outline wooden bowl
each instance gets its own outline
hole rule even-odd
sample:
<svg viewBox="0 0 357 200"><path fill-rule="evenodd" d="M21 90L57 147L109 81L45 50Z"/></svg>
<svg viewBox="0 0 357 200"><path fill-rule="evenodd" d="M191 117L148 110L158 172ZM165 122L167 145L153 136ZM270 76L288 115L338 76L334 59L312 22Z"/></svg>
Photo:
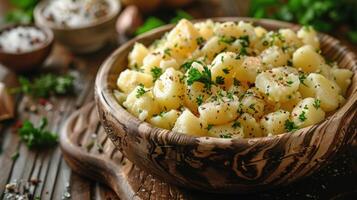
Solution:
<svg viewBox="0 0 357 200"><path fill-rule="evenodd" d="M102 65L97 75L95 86L95 97L101 120L106 132L117 148L124 153L127 158L143 169L166 181L183 187L218 193L247 193L284 185L309 175L331 160L340 150L351 143L357 131L357 78L356 73L357 65L355 55L339 43L336 39L324 34L319 34L322 52L330 59L337 61L340 67L351 69L354 73L352 83L349 89L346 102L343 106L321 123L289 133L268 137L248 139L227 139L207 137L195 137L155 127L146 122L141 121L126 110L117 102L112 91L117 88L116 83L119 73L127 67L127 56L135 42L141 42L147 45L151 43L173 27L171 24L136 38L128 42L115 51ZM272 30L280 28L286 28L299 29L297 25L271 20L257 20L246 18L219 18L214 21L228 21L245 20Z"/></svg>
<svg viewBox="0 0 357 200"><path fill-rule="evenodd" d="M90 53L98 50L104 46L108 41L115 37L116 34L115 29L115 23L118 16L121 8L119 0L108 0L111 9L108 15L90 24L76 27L67 27L61 26L57 24L46 19L46 18L43 14L44 9L45 9L50 1L46 0L37 4L34 11L34 18L36 24L50 28L54 33L55 39L69 49L75 53L83 54L86 53Z"/></svg>
<svg viewBox="0 0 357 200"><path fill-rule="evenodd" d="M0 62L4 65L11 70L18 72L22 72L29 71L41 67L41 65L46 59L50 53L52 49L54 38L52 31L48 28L31 25L21 25L17 24L15 25L10 25L5 27L0 30L0 35L4 31L20 26L26 27L35 27L39 29L45 33L47 37L46 41L42 45L41 47L34 49L30 51L17 53L9 52L4 51L0 50Z"/></svg>

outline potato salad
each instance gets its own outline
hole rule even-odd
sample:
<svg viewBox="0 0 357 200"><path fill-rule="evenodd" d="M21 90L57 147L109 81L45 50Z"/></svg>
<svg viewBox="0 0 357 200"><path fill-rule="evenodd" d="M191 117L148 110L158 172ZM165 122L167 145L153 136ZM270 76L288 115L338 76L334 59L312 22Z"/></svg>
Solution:
<svg viewBox="0 0 357 200"><path fill-rule="evenodd" d="M119 76L117 80L118 89L114 90L114 94L120 104L139 119L155 126L187 135L224 138L246 138L270 136L289 132L321 122L329 112L333 112L341 106L345 100L344 96L350 84L353 74L350 70L339 68L337 64L324 58L321 53L319 40L316 32L312 27L306 26L295 32L289 29L282 29L275 31L270 31L243 21L236 21L220 23L209 20L193 24L187 20L183 19L169 32L149 46L145 46L137 42L128 56L128 67Z"/></svg>

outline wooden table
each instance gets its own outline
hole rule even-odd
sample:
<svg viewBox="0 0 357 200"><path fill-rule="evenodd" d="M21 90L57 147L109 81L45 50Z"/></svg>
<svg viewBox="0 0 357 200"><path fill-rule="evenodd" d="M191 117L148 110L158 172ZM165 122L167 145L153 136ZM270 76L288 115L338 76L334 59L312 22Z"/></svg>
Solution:
<svg viewBox="0 0 357 200"><path fill-rule="evenodd" d="M102 62L117 45L109 45L104 49L92 55L80 56L76 56L72 54L60 45L55 45L53 52L43 68L40 72L68 72L72 74L76 77L76 86L75 95L64 97L51 98L50 101L53 106L52 108L48 107L40 106L27 96L17 96L16 100L17 110L17 116L15 120L5 122L0 124L0 199L4 198L5 185L16 180L29 181L36 182L36 184L30 184L29 190L35 197L39 196L42 199L70 199L68 198L85 200L90 199L118 199L114 193L106 187L96 182L88 180L79 176L71 171L63 159L60 149L57 146L51 149L39 150L29 150L24 144L20 142L19 136L14 132L14 126L20 121L28 119L34 122L38 122L41 116L46 116L49 120L49 129L54 132L59 132L63 124L67 118L72 112L93 99L94 80L97 70ZM192 9L196 17L221 16L235 16L239 13L245 12L232 1L220 1L214 0L209 3L194 5L200 8L202 12ZM16 160L11 158L18 152L19 156ZM212 3L216 9L212 9ZM356 47L352 47L356 51Z"/></svg>

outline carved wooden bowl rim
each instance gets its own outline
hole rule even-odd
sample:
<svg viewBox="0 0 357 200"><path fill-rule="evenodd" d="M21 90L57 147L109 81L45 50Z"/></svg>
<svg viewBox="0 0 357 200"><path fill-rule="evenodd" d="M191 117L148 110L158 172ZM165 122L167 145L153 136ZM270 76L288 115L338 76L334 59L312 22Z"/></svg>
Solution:
<svg viewBox="0 0 357 200"><path fill-rule="evenodd" d="M110 80L109 75L116 61L117 57L122 56L128 57L122 54L125 50L132 48L135 42L139 42L158 34L161 36L175 26L170 24L141 35L129 41L113 52L101 66L97 74L95 86L96 93L99 98L100 103L110 110L115 117L120 118L126 117L128 122L135 122L136 125L144 126L154 131L149 131L141 132L138 134L149 134L157 132L166 132L172 136L167 139L179 145L188 145L193 141L191 140L199 139L202 145L206 144L209 145L213 143L225 145L231 143L252 145L258 142L273 142L283 137L302 137L307 131L304 130L321 125L321 123L300 129L294 132L266 137L254 138L230 139L225 138L201 137L192 136L156 127L146 122L141 121L130 113L117 102L113 94L113 90L108 83ZM211 20L221 22L242 20L249 21L262 26L273 26L269 28L289 28L296 30L301 27L295 24L267 19L255 19L243 17L229 17L227 18L214 18ZM356 59L354 53L350 51L337 40L332 37L322 33L319 33L319 38L324 37L329 39L337 49L341 49L344 51L344 57L353 62L351 69L354 73L354 78L357 67ZM346 101L346 103L333 114L329 116L329 118L342 114L346 107L352 107L357 102L353 101L357 96L357 87L351 88L353 85L353 78L349 91L349 96ZM205 18L200 20L194 20L194 22L205 20Z"/></svg>

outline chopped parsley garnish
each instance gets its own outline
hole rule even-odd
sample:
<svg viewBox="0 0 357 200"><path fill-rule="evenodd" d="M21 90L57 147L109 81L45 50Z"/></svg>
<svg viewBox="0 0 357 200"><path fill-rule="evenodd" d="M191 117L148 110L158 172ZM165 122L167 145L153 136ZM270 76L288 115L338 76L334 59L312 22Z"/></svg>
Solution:
<svg viewBox="0 0 357 200"><path fill-rule="evenodd" d="M291 60L288 60L287 63L288 66L293 66L293 64Z"/></svg>
<svg viewBox="0 0 357 200"><path fill-rule="evenodd" d="M210 89L212 84L211 73L210 69L207 68L209 67L203 66L204 69L201 73L198 69L194 68L190 68L188 72L187 83L188 85L192 85L195 82L199 82L203 83L206 89Z"/></svg>
<svg viewBox="0 0 357 200"><path fill-rule="evenodd" d="M226 74L228 74L230 71L230 69L228 68L224 68L222 71Z"/></svg>
<svg viewBox="0 0 357 200"><path fill-rule="evenodd" d="M155 114L154 117L159 116L159 117L163 117L163 116L165 113L165 111L160 112L159 114Z"/></svg>
<svg viewBox="0 0 357 200"><path fill-rule="evenodd" d="M320 108L321 101L319 99L315 99L313 105L316 109Z"/></svg>
<svg viewBox="0 0 357 200"><path fill-rule="evenodd" d="M288 83L286 84L290 85L294 82L290 80L286 82Z"/></svg>
<svg viewBox="0 0 357 200"><path fill-rule="evenodd" d="M232 138L232 134L228 133L224 134L220 134L220 136L219 134L220 138Z"/></svg>
<svg viewBox="0 0 357 200"><path fill-rule="evenodd" d="M222 85L226 82L224 82L224 77L220 76L217 76L216 78L216 82L215 80L216 84Z"/></svg>
<svg viewBox="0 0 357 200"><path fill-rule="evenodd" d="M200 37L196 38L197 45L200 46L204 44L205 43L205 39L203 37Z"/></svg>
<svg viewBox="0 0 357 200"><path fill-rule="evenodd" d="M305 115L306 114L305 111L301 111L303 112L297 117L301 120L299 121L303 121L301 122L305 121L307 119Z"/></svg>
<svg viewBox="0 0 357 200"><path fill-rule="evenodd" d="M181 67L182 69L183 67L185 71L189 70L194 62L196 62L200 64L204 64L200 61L195 60L192 60L188 61L182 64Z"/></svg>
<svg viewBox="0 0 357 200"><path fill-rule="evenodd" d="M227 98L231 100L232 102L234 100L233 93L231 92L227 92Z"/></svg>
<svg viewBox="0 0 357 200"><path fill-rule="evenodd" d="M144 88L144 85L143 84L139 84L139 88L138 86L136 93L136 98L139 98L147 92Z"/></svg>
<svg viewBox="0 0 357 200"><path fill-rule="evenodd" d="M203 95L199 95L196 99L196 102L199 107L203 102Z"/></svg>
<svg viewBox="0 0 357 200"><path fill-rule="evenodd" d="M171 56L171 49L170 48L166 48L164 51L164 54L170 56Z"/></svg>
<svg viewBox="0 0 357 200"><path fill-rule="evenodd" d="M209 130L214 126L212 124L208 124L207 126L207 130Z"/></svg>
<svg viewBox="0 0 357 200"><path fill-rule="evenodd" d="M247 35L239 37L240 41L240 44L244 47L248 47L250 43L249 38L249 37L250 36Z"/></svg>
<svg viewBox="0 0 357 200"><path fill-rule="evenodd" d="M305 85L304 80L306 79L306 75L302 73L300 74L299 75L299 80L301 84Z"/></svg>
<svg viewBox="0 0 357 200"><path fill-rule="evenodd" d="M249 107L251 109L254 111L256 111L255 106L254 108L255 104L250 104Z"/></svg>
<svg viewBox="0 0 357 200"><path fill-rule="evenodd" d="M287 120L286 120L284 125L286 130L289 132L297 130L298 128L293 121Z"/></svg>
<svg viewBox="0 0 357 200"><path fill-rule="evenodd" d="M233 80L233 85L236 86L240 86L241 84L239 80L235 78Z"/></svg>
<svg viewBox="0 0 357 200"><path fill-rule="evenodd" d="M239 56L243 56L248 55L248 53L246 47L243 47L240 49Z"/></svg>
<svg viewBox="0 0 357 200"><path fill-rule="evenodd" d="M155 68L154 66L151 70L151 72L153 79L154 82L161 76L163 72L161 68L155 66Z"/></svg>
<svg viewBox="0 0 357 200"><path fill-rule="evenodd" d="M21 140L26 143L26 145L30 148L50 147L57 143L57 135L46 130L44 130L47 125L47 120L46 118L42 118L40 122L40 123L39 127L34 127L33 123L29 121L25 121L20 129L18 130Z"/></svg>
<svg viewBox="0 0 357 200"><path fill-rule="evenodd" d="M271 36L271 43L270 44L271 46L275 44L276 39L280 40L282 42L286 41L285 40L282 34L277 32L273 32Z"/></svg>
<svg viewBox="0 0 357 200"><path fill-rule="evenodd" d="M243 114L244 112L242 107L243 107L242 103L239 103L239 108L238 106L237 113L239 114Z"/></svg>
<svg viewBox="0 0 357 200"><path fill-rule="evenodd" d="M241 127L241 125L239 121L235 121L232 125L232 128L237 129L235 128Z"/></svg>
<svg viewBox="0 0 357 200"><path fill-rule="evenodd" d="M219 42L222 42L228 44L232 44L237 38L232 36L228 37L224 36L222 36L219 38Z"/></svg>

